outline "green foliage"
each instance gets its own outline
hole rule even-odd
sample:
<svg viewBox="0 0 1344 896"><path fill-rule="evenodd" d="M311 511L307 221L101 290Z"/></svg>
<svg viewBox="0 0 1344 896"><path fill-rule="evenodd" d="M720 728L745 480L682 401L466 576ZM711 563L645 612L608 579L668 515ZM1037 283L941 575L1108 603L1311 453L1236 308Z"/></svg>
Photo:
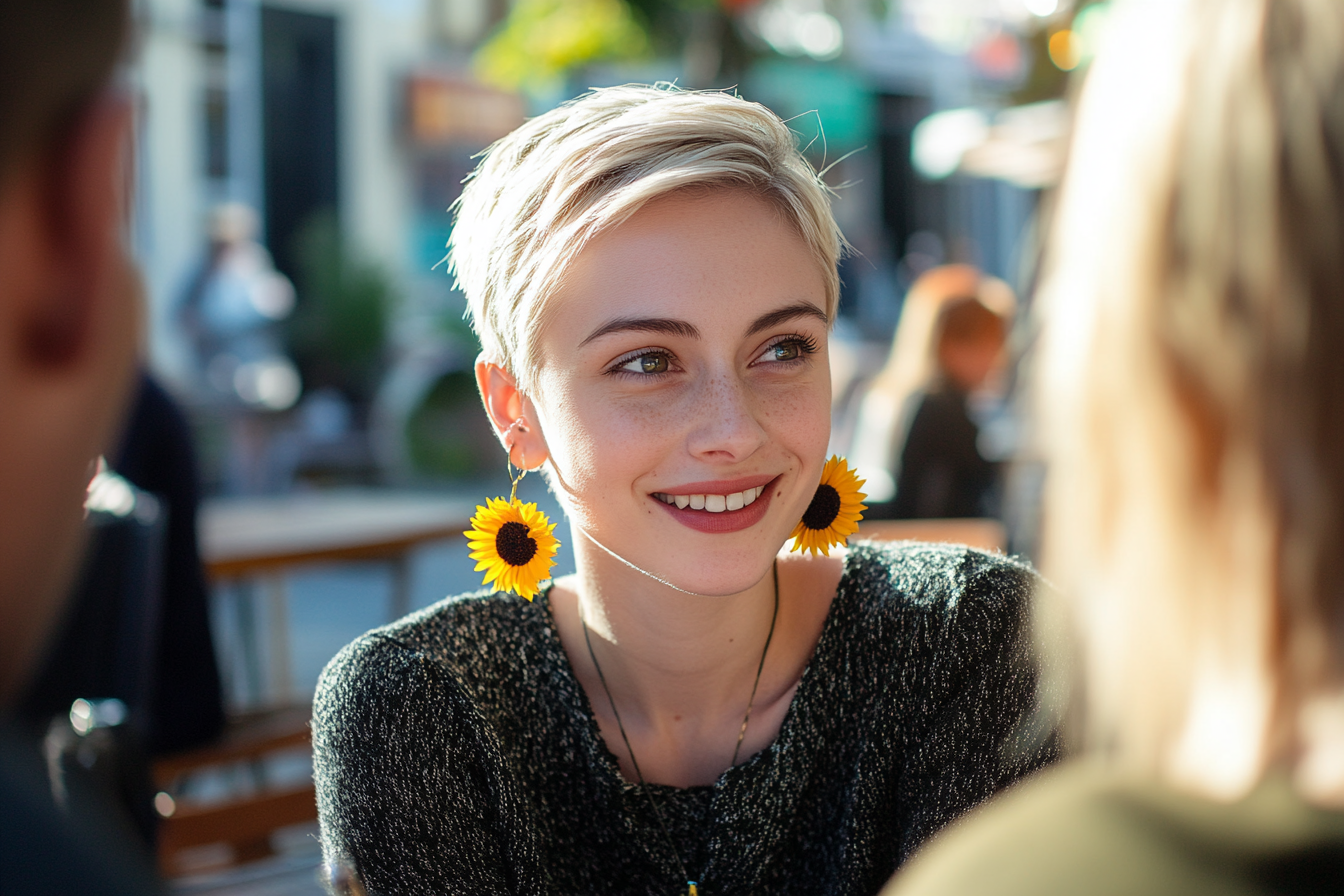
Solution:
<svg viewBox="0 0 1344 896"><path fill-rule="evenodd" d="M562 86L565 76L575 68L595 62L643 58L649 51L649 36L625 0L517 0L501 28L480 47L473 61L477 75L485 82L504 89L544 93Z"/></svg>
<svg viewBox="0 0 1344 896"><path fill-rule="evenodd" d="M297 238L298 279L298 304L288 328L289 345L308 386L335 386L357 403L370 401L383 371L388 318L394 299L392 280L382 268L359 257L343 239L334 212L317 213L302 227Z"/></svg>
<svg viewBox="0 0 1344 896"><path fill-rule="evenodd" d="M406 426L407 449L412 466L418 472L433 478L458 478L493 473L503 465L499 448L482 410L473 372L465 370L447 374L439 379L410 417Z"/></svg>

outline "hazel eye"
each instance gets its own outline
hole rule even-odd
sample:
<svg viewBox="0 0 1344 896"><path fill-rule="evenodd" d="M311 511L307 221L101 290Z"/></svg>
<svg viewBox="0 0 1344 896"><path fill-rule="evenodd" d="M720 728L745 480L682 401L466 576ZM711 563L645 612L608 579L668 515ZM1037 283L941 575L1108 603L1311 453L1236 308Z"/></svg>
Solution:
<svg viewBox="0 0 1344 896"><path fill-rule="evenodd" d="M668 372L670 365L668 357L662 354L650 353L637 356L620 365L619 370L625 372L648 375L654 375Z"/></svg>
<svg viewBox="0 0 1344 896"><path fill-rule="evenodd" d="M765 363L769 364L799 362L816 351L815 341L809 338L794 337L783 339L767 347L757 359L755 363Z"/></svg>

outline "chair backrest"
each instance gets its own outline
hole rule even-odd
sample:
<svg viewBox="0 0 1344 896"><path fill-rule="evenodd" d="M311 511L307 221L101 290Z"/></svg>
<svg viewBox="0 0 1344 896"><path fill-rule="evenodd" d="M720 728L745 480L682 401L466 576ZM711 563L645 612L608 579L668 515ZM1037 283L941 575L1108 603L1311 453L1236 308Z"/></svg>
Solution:
<svg viewBox="0 0 1344 896"><path fill-rule="evenodd" d="M160 816L158 844L160 870L167 878L262 859L274 854L273 834L282 828L317 821L316 794L310 774L286 781L271 780L266 767L288 754L310 755L310 705L299 705L233 716L223 736L212 744L156 760L153 773L160 792L155 800ZM253 777L250 787L233 788L227 796L200 803L183 794L194 775L217 775L231 768L241 768ZM216 846L227 847L222 854L210 848Z"/></svg>

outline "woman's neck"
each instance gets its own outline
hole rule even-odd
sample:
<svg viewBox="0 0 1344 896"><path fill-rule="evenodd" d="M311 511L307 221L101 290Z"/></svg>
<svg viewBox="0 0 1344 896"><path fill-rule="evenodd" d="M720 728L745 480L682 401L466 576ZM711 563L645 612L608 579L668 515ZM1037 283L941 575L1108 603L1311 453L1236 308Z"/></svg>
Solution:
<svg viewBox="0 0 1344 896"><path fill-rule="evenodd" d="M770 569L750 588L732 596L700 596L677 592L576 539L577 574L558 581L550 598L557 628L578 680L586 691L605 740L629 781L638 779L619 730L623 726L645 781L686 786L713 782L731 762L748 704L752 703L751 720L739 757L746 758L773 741L802 671L812 653L839 579L840 558L807 564L798 557L781 560L779 611L775 618L775 577ZM765 664L761 665L773 618L775 630Z"/></svg>
<svg viewBox="0 0 1344 896"><path fill-rule="evenodd" d="M738 692L755 676L774 610L774 582L769 569L750 589L730 596L703 596L679 593L604 555L575 546L579 569L574 579L576 614L589 629L594 653L625 721L638 715L712 713L729 703L736 707L739 716L745 711L747 696Z"/></svg>

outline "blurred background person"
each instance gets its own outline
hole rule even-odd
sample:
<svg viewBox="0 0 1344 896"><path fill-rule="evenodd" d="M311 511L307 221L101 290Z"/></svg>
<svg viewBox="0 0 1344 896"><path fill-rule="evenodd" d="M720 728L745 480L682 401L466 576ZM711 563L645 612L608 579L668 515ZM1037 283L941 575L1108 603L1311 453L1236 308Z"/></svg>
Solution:
<svg viewBox="0 0 1344 896"><path fill-rule="evenodd" d="M142 370L120 443L108 456L107 476L121 477L133 499L154 507L152 549L134 558L136 540L127 543L98 530L64 619L22 698L20 715L40 731L54 717L68 712L75 698L120 698L137 717L134 721L148 753L156 756L201 745L218 736L224 725L223 693L210 624L210 597L198 547L197 517L199 498L195 453L187 420L173 398L148 372ZM153 656L121 656L119 626L129 613L148 616L138 622L149 633L143 645ZM135 563L155 566L148 576L126 567ZM128 588L152 588L151 595L126 594Z"/></svg>
<svg viewBox="0 0 1344 896"><path fill-rule="evenodd" d="M287 409L296 403L302 387L298 370L286 353L281 324L295 308L295 290L290 280L275 268L269 251L257 241L259 222L256 211L243 203L231 202L215 206L210 215L210 242L206 257L183 297L178 313L192 350L193 390L199 403L222 410L228 422L229 452L224 487L234 493L258 492L265 487L269 433L263 415Z"/></svg>
<svg viewBox="0 0 1344 896"><path fill-rule="evenodd" d="M1163 31L1141 28L1146 5L1137 2L1091 70L1084 89L1042 297L1046 325L1041 400L1050 465L1046 510L1046 563L1068 600L1040 606L1044 631L1065 620L1082 647L1076 667L1079 730L1093 757L1036 779L929 848L890 894L1034 893L1344 893L1344 434L1344 6L1332 0L1187 0L1162 6L1172 25Z"/></svg>
<svg viewBox="0 0 1344 896"><path fill-rule="evenodd" d="M1016 302L1008 284L965 264L938 266L920 275L907 294L887 363L871 384L861 403L851 454L874 494L871 519L894 519L992 517L998 515L999 463L984 456L979 444L980 428L973 407L978 394L991 390Z"/></svg>
<svg viewBox="0 0 1344 896"><path fill-rule="evenodd" d="M59 812L37 747L8 725L9 710L41 653L78 566L84 526L84 495L98 455L112 447L133 383L142 318L139 278L125 248L133 103L110 82L130 27L125 2L52 2L6 5L0 16L0 403L6 418L0 430L0 516L0 702L6 717L0 740L0 856L6 893L139 893L153 889L147 868L93 817L65 818Z"/></svg>

